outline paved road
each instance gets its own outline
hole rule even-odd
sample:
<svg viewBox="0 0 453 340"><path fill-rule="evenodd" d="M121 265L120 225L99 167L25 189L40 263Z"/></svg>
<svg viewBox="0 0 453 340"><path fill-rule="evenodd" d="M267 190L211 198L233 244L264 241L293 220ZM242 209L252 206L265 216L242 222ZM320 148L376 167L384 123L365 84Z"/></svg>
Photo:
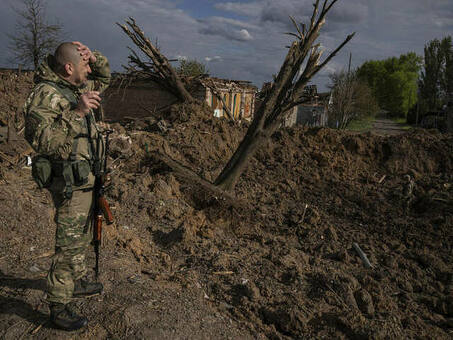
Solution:
<svg viewBox="0 0 453 340"><path fill-rule="evenodd" d="M381 118L377 118L379 119L376 119L371 130L374 133L380 135L396 135L401 134L407 132L407 130L403 129L401 124L399 124L389 119Z"/></svg>

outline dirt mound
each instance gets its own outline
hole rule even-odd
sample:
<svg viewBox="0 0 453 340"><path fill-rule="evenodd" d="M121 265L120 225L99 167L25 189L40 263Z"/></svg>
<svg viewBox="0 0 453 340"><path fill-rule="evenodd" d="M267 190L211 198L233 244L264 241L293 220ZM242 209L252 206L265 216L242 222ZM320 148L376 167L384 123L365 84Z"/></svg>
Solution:
<svg viewBox="0 0 453 340"><path fill-rule="evenodd" d="M220 309L228 312L252 331L270 337L338 336L357 337L413 336L423 334L444 337L451 321L451 242L452 209L452 136L419 129L401 136L383 137L371 134L359 135L325 129L288 129L276 133L266 147L260 150L239 182L236 193L244 202L240 209L223 207L215 201L205 201L198 187L182 181L170 170L147 163L146 153L164 152L209 180L213 180L238 144L246 127L196 114L188 119L168 119L169 129L161 133L141 133L132 144L138 146L139 166L135 161L129 163L128 173L143 173L133 187L145 188L137 197L141 200L148 196L147 209L139 219L152 234L154 243L170 255L172 266L196 272L207 294ZM351 245L357 241L369 256L375 269L366 270ZM404 191L406 174L414 178L416 185L407 211ZM420 259L429 255L424 264L434 269L431 273L420 267ZM422 297L435 294L436 298L429 303ZM177 277L183 284L190 285L186 277ZM176 113L191 109L178 107ZM129 184L125 183L121 190L128 191Z"/></svg>
<svg viewBox="0 0 453 340"><path fill-rule="evenodd" d="M82 336L102 338L153 337L183 338L189 335L198 338L411 338L420 337L449 338L453 324L453 270L452 266L453 222L453 136L432 131L416 130L399 136L385 137L368 134L360 135L326 129L291 128L279 131L255 156L236 187L237 203L233 205L216 198L197 184L182 177L163 162L156 163L154 155L164 154L209 181L214 180L244 135L248 125L213 118L208 110L190 105L179 105L160 115L113 124L117 132L112 138L113 189L108 193L116 220L113 228L107 227L101 262L105 294L97 300L79 306L93 324ZM8 337L27 330L13 326L22 318L32 325L45 319L47 311L39 301L43 293L36 289L36 280L45 273L49 258L37 258L36 249L50 251L52 244L51 212L27 178L29 169L7 174L0 190L4 195L0 217L4 242L0 250L2 313L1 329ZM358 243L374 267L366 269L352 245ZM38 333L42 338L57 335L56 331L45 327ZM415 185L408 195L406 175L410 175ZM18 206L27 211L16 224ZM15 288L11 280L21 281L21 288ZM8 203L14 197L15 205Z"/></svg>
<svg viewBox="0 0 453 340"><path fill-rule="evenodd" d="M32 79L33 75L31 72L27 72L18 74L11 71L0 71L0 179L2 179L5 168L14 165L25 163L25 155L31 152L29 145L18 133L22 133L24 128L23 106L27 96L33 85Z"/></svg>
<svg viewBox="0 0 453 340"><path fill-rule="evenodd" d="M24 127L24 118L22 112L22 108L26 98L33 85L33 72L26 72L18 74L12 71L2 71L0 74L0 125L7 126L9 121L13 122L15 127L19 130Z"/></svg>

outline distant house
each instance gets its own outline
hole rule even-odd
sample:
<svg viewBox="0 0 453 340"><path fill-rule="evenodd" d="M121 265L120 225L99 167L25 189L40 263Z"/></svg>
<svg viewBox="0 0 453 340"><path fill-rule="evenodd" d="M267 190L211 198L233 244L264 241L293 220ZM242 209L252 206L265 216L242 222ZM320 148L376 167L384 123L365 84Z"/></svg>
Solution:
<svg viewBox="0 0 453 340"><path fill-rule="evenodd" d="M327 126L328 122L328 106L330 98L330 93L318 93L316 85L308 85L305 89L306 97L312 99L307 103L298 105L291 109L285 120L284 126L290 127L296 124L313 127L320 126Z"/></svg>
<svg viewBox="0 0 453 340"><path fill-rule="evenodd" d="M253 114L255 105L255 95L258 89L246 81L229 80L209 77L190 79L184 79L187 89L193 97L201 101L205 101L213 110L213 115L217 117L228 117L220 98L223 98L227 108L235 120L245 119L250 120ZM175 96L154 82L146 81L134 81L122 90L119 86L112 85L107 91L106 98L105 116L109 120L116 120L122 117L145 117L150 115L150 112L157 112L166 108L178 101Z"/></svg>

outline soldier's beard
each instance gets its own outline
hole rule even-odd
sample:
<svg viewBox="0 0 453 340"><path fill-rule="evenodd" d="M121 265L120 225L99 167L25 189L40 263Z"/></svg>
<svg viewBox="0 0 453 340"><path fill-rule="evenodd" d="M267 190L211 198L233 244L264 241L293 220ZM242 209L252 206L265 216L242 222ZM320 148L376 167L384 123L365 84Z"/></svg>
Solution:
<svg viewBox="0 0 453 340"><path fill-rule="evenodd" d="M74 84L79 87L86 85L88 79L87 76L83 76L83 78L81 75L77 75L74 79Z"/></svg>

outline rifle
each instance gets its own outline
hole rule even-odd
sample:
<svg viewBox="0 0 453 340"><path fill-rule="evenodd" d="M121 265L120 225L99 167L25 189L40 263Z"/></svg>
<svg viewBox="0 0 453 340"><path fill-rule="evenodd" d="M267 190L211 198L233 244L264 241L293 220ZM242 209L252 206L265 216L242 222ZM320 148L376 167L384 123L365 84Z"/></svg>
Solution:
<svg viewBox="0 0 453 340"><path fill-rule="evenodd" d="M94 247L96 259L95 270L96 281L98 279L99 271L99 248L101 244L103 218L105 218L107 225L113 224L113 216L108 203L104 195L106 184L109 180L109 175L107 169L107 160L109 148L109 135L114 131L108 130L104 132L106 135L105 145L104 160L102 169L98 169L101 167L95 165L95 173L94 198L93 229L94 233L93 238ZM99 146L99 137L97 143Z"/></svg>

